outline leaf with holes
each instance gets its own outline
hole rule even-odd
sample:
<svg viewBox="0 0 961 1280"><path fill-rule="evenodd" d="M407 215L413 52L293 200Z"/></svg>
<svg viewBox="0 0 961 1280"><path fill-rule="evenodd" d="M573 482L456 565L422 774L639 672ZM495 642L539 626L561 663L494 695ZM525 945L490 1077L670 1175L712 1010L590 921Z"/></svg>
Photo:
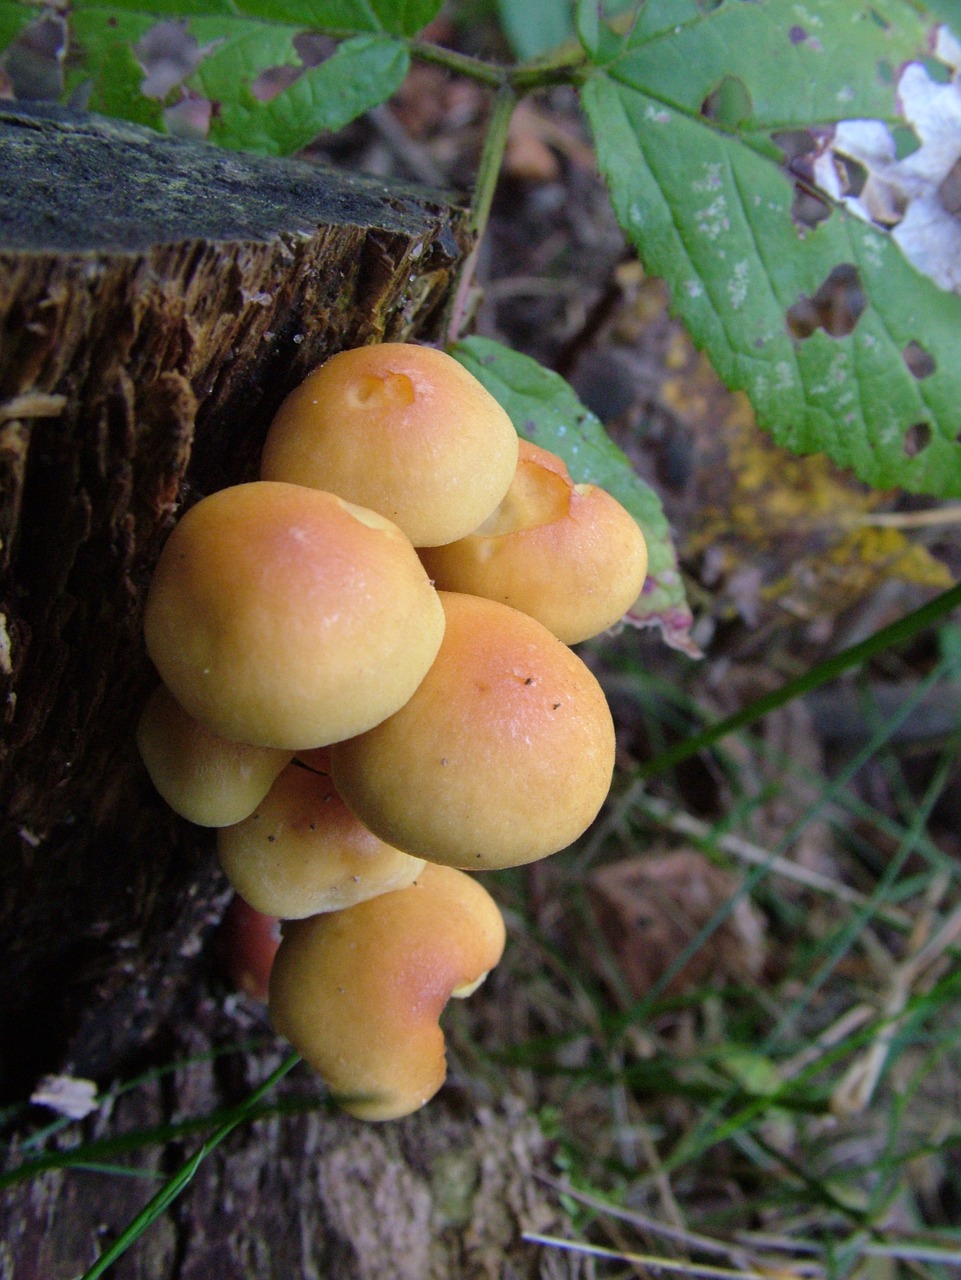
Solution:
<svg viewBox="0 0 961 1280"><path fill-rule="evenodd" d="M609 74L620 83L695 116L725 84L736 81L743 96L744 119L760 130L799 128L851 117L891 117L896 114L895 75L902 62L928 54L929 27L908 0L750 0L727 0L708 10L694 0L656 0L645 5L619 53L605 65Z"/></svg>
<svg viewBox="0 0 961 1280"><path fill-rule="evenodd" d="M155 17L119 12L111 15L113 21L106 23L101 14L80 8L70 16L70 40L71 54L65 78L65 91L68 97L79 91L85 93L89 109L105 115L117 117L157 129L163 129L162 104L156 99L145 96L142 89L145 72L134 51L138 44L156 24Z"/></svg>
<svg viewBox="0 0 961 1280"><path fill-rule="evenodd" d="M302 68L293 41L293 33L280 28L263 29L262 24L233 22L229 36L218 40L216 33L219 20L196 20L189 29L203 47L211 48L186 85L215 104L209 139L229 148L254 150L262 154L287 155L307 145L322 130L337 130L391 95L401 85L410 66L404 45L392 36L362 35L341 42L332 56L315 66ZM254 88L264 71L290 66L297 78L266 101L256 98Z"/></svg>
<svg viewBox="0 0 961 1280"><path fill-rule="evenodd" d="M565 380L530 358L489 339L473 336L454 345L450 352L489 390L510 415L519 434L563 458L575 482L597 484L612 493L639 523L648 544L649 572L642 596L626 619L636 626L658 626L667 643L694 656L700 655L689 634L692 619L678 570L676 554L658 494L637 475L626 456L612 443L599 419L582 404Z"/></svg>
<svg viewBox="0 0 961 1280"><path fill-rule="evenodd" d="M170 121L165 108L176 107L176 95L186 96L186 104L209 104L209 137L222 145L284 156L308 144L320 131L337 129L392 96L407 74L409 62L404 40L436 15L441 0L109 0L74 0L68 14L71 50L66 81L66 94L87 90L92 109L164 130ZM151 88L144 50L160 33L168 44L180 40L172 62L182 70L161 91ZM315 64L302 62L297 38L308 32L333 32L342 40L333 55Z"/></svg>
<svg viewBox="0 0 961 1280"><path fill-rule="evenodd" d="M961 364L952 354L961 325L961 298L943 292L910 266L885 232L836 208L814 227L798 227L793 219L795 186L778 162L765 133L819 126L853 113L895 118L894 85L879 67L882 47L891 61L916 49L924 31L913 9L896 1L866 5L857 0L810 0L802 7L786 0L732 1L687 23L670 41L654 28L687 0L661 0L646 7L624 53L588 78L583 97L617 215L648 268L669 282L675 308L728 385L746 390L777 441L799 452L823 451L876 487L901 486L943 496L961 496L961 450L956 409L961 400ZM738 112L720 128L710 98L732 74L742 90L726 95ZM756 15L750 42L744 16Z"/></svg>

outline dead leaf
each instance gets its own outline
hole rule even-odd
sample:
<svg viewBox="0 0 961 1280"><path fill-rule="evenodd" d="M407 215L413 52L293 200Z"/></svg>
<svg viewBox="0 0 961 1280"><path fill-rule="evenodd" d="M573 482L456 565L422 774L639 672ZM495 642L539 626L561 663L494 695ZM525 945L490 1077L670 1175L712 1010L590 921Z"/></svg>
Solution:
<svg viewBox="0 0 961 1280"><path fill-rule="evenodd" d="M30 1099L31 1103L47 1107L61 1115L73 1120L81 1120L98 1109L97 1086L93 1081L64 1075L49 1075L42 1078Z"/></svg>
<svg viewBox="0 0 961 1280"><path fill-rule="evenodd" d="M630 991L637 997L645 995L682 954L703 927L736 896L740 881L695 850L684 849L658 855L634 857L602 866L588 877L587 894L596 918ZM762 916L746 897L740 897L724 921L671 978L664 992L673 996L718 979L741 980L759 975L765 959L765 924Z"/></svg>
<svg viewBox="0 0 961 1280"><path fill-rule="evenodd" d="M821 189L862 218L888 228L910 262L946 290L961 292L961 227L954 204L955 174L961 155L961 45L944 25L937 29L933 55L952 70L952 79L944 84L932 79L924 65L915 61L904 66L898 82L898 97L904 121L920 140L919 148L898 160L896 140L886 123L875 120L842 121L812 165L814 180ZM848 191L846 160L853 160L866 171L865 181L856 195Z"/></svg>

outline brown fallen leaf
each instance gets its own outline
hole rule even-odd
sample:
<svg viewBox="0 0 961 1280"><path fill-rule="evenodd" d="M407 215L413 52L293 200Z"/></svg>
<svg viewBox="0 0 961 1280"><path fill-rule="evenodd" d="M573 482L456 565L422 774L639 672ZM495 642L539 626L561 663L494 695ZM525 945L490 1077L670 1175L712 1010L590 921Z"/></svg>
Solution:
<svg viewBox="0 0 961 1280"><path fill-rule="evenodd" d="M670 969L700 931L738 893L739 878L714 865L696 850L684 849L662 854L634 857L599 867L588 877L587 892L595 917L620 971L633 995L641 997ZM665 994L678 995L704 983L757 977L765 960L765 924L762 916L746 897L740 897L723 922L697 949L665 986Z"/></svg>

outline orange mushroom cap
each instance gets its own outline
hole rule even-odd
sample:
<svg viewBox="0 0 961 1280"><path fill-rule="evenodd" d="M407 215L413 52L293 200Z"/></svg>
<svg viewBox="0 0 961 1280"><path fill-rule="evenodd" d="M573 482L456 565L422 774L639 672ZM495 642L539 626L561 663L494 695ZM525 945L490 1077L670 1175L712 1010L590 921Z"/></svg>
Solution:
<svg viewBox="0 0 961 1280"><path fill-rule="evenodd" d="M497 602L457 593L440 592L446 618L445 637L433 666L408 703L376 728L331 748L332 773L338 790L363 823L388 843L429 860L475 870L518 865L549 855L573 842L594 819L608 793L614 765L614 727L603 691L583 661L536 620Z"/></svg>
<svg viewBox="0 0 961 1280"><path fill-rule="evenodd" d="M443 610L408 538L388 520L331 494L292 484L256 481L215 492L187 512L174 529L159 558L146 603L145 634L147 648L164 682L190 715L224 738L293 750L316 747L362 731L397 710L416 688L435 656L443 630Z"/></svg>
<svg viewBox="0 0 961 1280"><path fill-rule="evenodd" d="M218 831L218 854L225 875L242 898L261 913L291 920L338 909L411 884L424 862L386 844L366 829L341 800L329 775L292 763L281 773L262 802L243 821Z"/></svg>
<svg viewBox="0 0 961 1280"><path fill-rule="evenodd" d="M200 826L224 827L247 817L267 794L277 776L291 760L291 751L227 740L213 733L187 713L163 684L154 689L144 708L137 727L137 747L157 791L177 813Z"/></svg>
<svg viewBox="0 0 961 1280"><path fill-rule="evenodd" d="M446 1076L444 1038L438 1020L450 996L477 984L502 956L505 939L504 923L495 902L481 885L460 871L428 864L410 886L340 911L286 924L270 978L269 1011L272 1024L318 1072L343 1110L365 1120L391 1120L418 1110L438 1091Z"/></svg>
<svg viewBox="0 0 961 1280"><path fill-rule="evenodd" d="M271 426L264 446L261 474L266 479L288 481L331 491L379 512L400 526L416 546L434 545L460 538L487 518L507 491L517 462L518 440L511 419L480 382L451 357L433 348L411 344L387 343L340 352L312 373L284 400Z"/></svg>
<svg viewBox="0 0 961 1280"><path fill-rule="evenodd" d="M507 494L493 514L471 534L449 545L421 549L421 560L438 588L496 599L533 616L567 644L576 644L613 626L638 598L647 572L647 545L634 517L610 494L599 486L573 483L562 458L522 439L516 473Z"/></svg>

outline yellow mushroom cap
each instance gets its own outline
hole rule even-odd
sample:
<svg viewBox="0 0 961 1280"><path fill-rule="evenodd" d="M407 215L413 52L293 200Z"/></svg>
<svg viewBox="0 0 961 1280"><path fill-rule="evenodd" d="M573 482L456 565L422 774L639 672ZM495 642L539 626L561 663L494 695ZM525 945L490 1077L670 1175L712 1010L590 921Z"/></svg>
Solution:
<svg viewBox="0 0 961 1280"><path fill-rule="evenodd" d="M289 481L334 492L383 514L403 529L415 546L431 546L459 539L486 519L507 491L517 463L518 441L511 419L484 387L454 359L437 349L409 344L388 343L341 352L314 371L284 400L271 426L264 447L261 473L264 479Z"/></svg>
<svg viewBox="0 0 961 1280"><path fill-rule="evenodd" d="M340 911L286 924L270 977L269 1010L272 1024L319 1073L342 1108L365 1120L388 1120L409 1114L424 1105L442 1085L446 1076L444 1038L438 1020L450 996L477 983L499 960L505 943L504 924L496 904L484 888L459 870L427 865L410 886Z"/></svg>
<svg viewBox="0 0 961 1280"><path fill-rule="evenodd" d="M594 819L609 789L614 763L614 727L603 691L583 661L537 621L496 601L441 591L446 620L445 637L434 664L410 701L380 726L330 749L334 782L347 803L369 828L390 844L432 861L474 870L519 865L546 856L572 843Z"/></svg>
<svg viewBox="0 0 961 1280"><path fill-rule="evenodd" d="M147 649L163 680L188 713L224 738L292 750L316 747L365 730L398 709L416 688L437 653L444 625L440 602L407 537L388 520L331 494L292 484L256 481L215 492L187 512L174 529L159 558L146 603L145 634Z"/></svg>
<svg viewBox="0 0 961 1280"><path fill-rule="evenodd" d="M638 599L647 573L647 546L640 528L626 509L602 487L573 483L562 458L522 439L516 474L507 494L493 514L477 529L457 542L421 550L421 560L438 588L493 598L533 616L567 644L576 644L613 626Z"/></svg>
<svg viewBox="0 0 961 1280"><path fill-rule="evenodd" d="M393 848L377 838L349 811L337 793L329 774L314 771L295 762L282 771L265 797L243 821L218 831L218 854L225 874L238 894L255 909L267 915L293 919L344 908L377 895L410 885L424 865L423 861Z"/></svg>
<svg viewBox="0 0 961 1280"><path fill-rule="evenodd" d="M202 826L220 827L241 821L255 809L292 756L290 751L231 741L214 734L187 713L163 684L156 688L145 705L137 729L137 745L153 784L172 809L192 822Z"/></svg>

